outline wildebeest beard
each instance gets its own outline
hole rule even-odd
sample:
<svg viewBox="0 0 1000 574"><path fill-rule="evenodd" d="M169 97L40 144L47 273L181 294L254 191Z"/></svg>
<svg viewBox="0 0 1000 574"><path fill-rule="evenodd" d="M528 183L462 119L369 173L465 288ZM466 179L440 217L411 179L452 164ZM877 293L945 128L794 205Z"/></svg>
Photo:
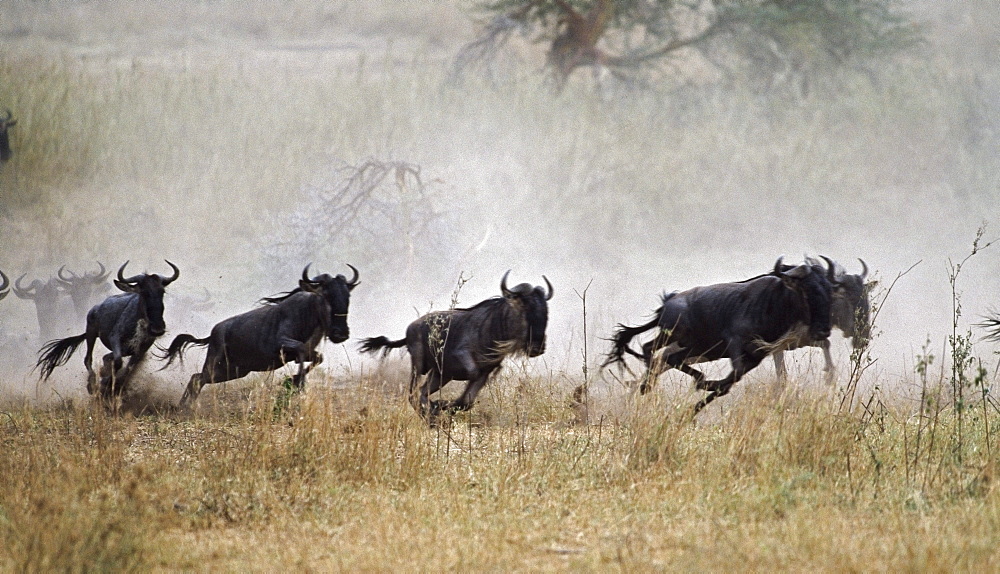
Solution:
<svg viewBox="0 0 1000 574"><path fill-rule="evenodd" d="M130 349L135 350L140 348L148 336L149 324L149 320L145 318L139 318L137 321L134 333L128 344Z"/></svg>

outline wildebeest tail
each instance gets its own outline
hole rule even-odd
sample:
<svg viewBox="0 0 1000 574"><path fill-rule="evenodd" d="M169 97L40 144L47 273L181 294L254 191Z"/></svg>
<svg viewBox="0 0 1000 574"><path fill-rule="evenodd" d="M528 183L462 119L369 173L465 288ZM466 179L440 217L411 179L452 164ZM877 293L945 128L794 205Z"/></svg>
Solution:
<svg viewBox="0 0 1000 574"><path fill-rule="evenodd" d="M654 312L652 320L645 324L634 327L630 327L623 324L617 325L611 340L613 344L612 350L608 353L605 360L601 366L602 368L616 362L624 362L624 353L628 353L640 359L644 359L643 355L638 353L629 347L629 344L634 337L657 326L666 304L671 299L679 292L675 291L670 293L665 292L660 296L661 302L661 306Z"/></svg>
<svg viewBox="0 0 1000 574"><path fill-rule="evenodd" d="M617 325L610 341L612 342L612 349L606 356L605 360L601 366L602 368L616 362L624 362L624 353L628 353L643 360L643 356L630 348L629 344L634 337L657 326L659 321L659 312L649 323L638 326L632 327L621 324Z"/></svg>
<svg viewBox="0 0 1000 574"><path fill-rule="evenodd" d="M380 336L363 339L359 348L360 352L365 353L374 353L381 350L383 358L389 355L392 349L400 348L406 345L406 338L394 341L389 340L386 336Z"/></svg>
<svg viewBox="0 0 1000 574"><path fill-rule="evenodd" d="M56 367L63 365L68 361L77 348L86 338L86 333L80 335L66 338L49 341L39 350L39 358L36 364L35 368L40 368L40 378L44 380L48 379Z"/></svg>
<svg viewBox="0 0 1000 574"><path fill-rule="evenodd" d="M1000 342L1000 312L993 311L990 315L985 317L983 322L976 324L976 326L984 329L988 333L982 338L985 340L995 342Z"/></svg>
<svg viewBox="0 0 1000 574"><path fill-rule="evenodd" d="M208 344L211 336L199 339L189 334L181 334L175 337L167 349L160 348L161 354L157 354L158 358L167 360L167 363L160 369L162 370L170 366L175 359L183 360L182 354L189 345L204 346Z"/></svg>

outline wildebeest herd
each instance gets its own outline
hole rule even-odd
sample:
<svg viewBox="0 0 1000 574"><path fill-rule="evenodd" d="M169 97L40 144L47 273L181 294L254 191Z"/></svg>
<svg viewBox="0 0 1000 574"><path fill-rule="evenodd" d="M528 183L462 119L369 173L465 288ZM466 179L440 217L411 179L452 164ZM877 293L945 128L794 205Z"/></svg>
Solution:
<svg viewBox="0 0 1000 574"><path fill-rule="evenodd" d="M816 345L824 350L825 370L832 370L829 336L835 326L859 348L870 336L868 267L861 259L862 273L853 275L827 257L787 266L780 257L768 273L737 282L714 284L661 295L661 304L648 322L637 326L617 325L610 339L612 346L601 367L624 363L626 354L639 358L647 369L638 382L638 392L646 394L663 372L673 367L693 377L697 389L709 392L695 406L694 413L721 396L768 355L773 355L779 377L785 377L782 351ZM361 340L360 352L385 355L403 346L411 357L410 402L421 416L432 421L444 413L471 409L480 391L498 371L507 356L519 354L535 357L545 353L548 306L555 290L544 275L545 287L524 283L508 287L509 270L500 280L500 294L469 307L428 313L409 324L403 338L369 337ZM290 379L295 389L303 390L308 372L324 360L317 347L324 337L337 344L349 340L348 314L351 291L359 285L360 272L350 264L351 276L322 274L310 277L307 264L294 289L260 300L257 307L217 323L203 339L187 333L176 335L170 344L153 354L170 365L191 346L208 347L202 370L190 377L180 405L195 401L204 385L238 379L250 373L274 371L293 361L298 369ZM43 338L54 316L56 296L68 294L86 325L83 334L47 340L39 351L36 366L43 381L69 360L80 343L88 343L84 359L88 393L108 399L126 392L130 376L167 328L164 318L164 290L181 276L179 268L168 260L170 276L145 273L124 277L127 260L118 270L113 283L122 293L106 296L109 273L101 262L96 270L79 275L63 266L47 283L37 279L24 287L22 274L13 284L16 296L34 301ZM732 372L720 380L709 380L692 364L729 358ZM455 401L431 400L432 396L452 380L468 381L464 390ZM97 372L91 363L97 339L108 349ZM11 280L0 270L0 300L9 292ZM631 347L632 339L652 330L653 334L637 351Z"/></svg>

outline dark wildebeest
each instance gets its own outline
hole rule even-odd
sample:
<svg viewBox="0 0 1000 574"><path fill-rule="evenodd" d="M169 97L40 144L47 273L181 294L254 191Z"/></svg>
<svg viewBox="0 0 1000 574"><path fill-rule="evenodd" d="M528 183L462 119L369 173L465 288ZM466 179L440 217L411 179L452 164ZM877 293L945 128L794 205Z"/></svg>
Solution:
<svg viewBox="0 0 1000 574"><path fill-rule="evenodd" d="M871 325L869 292L876 282L868 283L864 282L869 271L865 262L859 258L862 268L861 274L848 274L845 269L835 264L835 281L833 285L831 308L831 324L842 331L843 337L852 339L852 344L855 349L863 348L871 338ZM817 341L811 339L806 329L800 329L794 339L788 341L788 346L775 350L773 358L778 379L784 381L787 375L783 359L783 350L791 350L805 346L818 347L823 350L825 362L824 369L829 383L834 375L834 367L830 350L830 342L828 338ZM821 263L807 258L807 262L815 267Z"/></svg>
<svg viewBox="0 0 1000 574"><path fill-rule="evenodd" d="M17 120L12 119L12 113L8 108L5 118L0 118L0 162L7 162L12 156L12 151L10 146L8 130L16 125Z"/></svg>
<svg viewBox="0 0 1000 574"><path fill-rule="evenodd" d="M99 270L95 272L86 272L83 276L79 276L70 270L66 270L64 265L58 269L57 278L71 298L75 310L79 318L83 319L94 305L105 298L107 293L111 291L111 285L106 281L110 274L101 262L97 262Z"/></svg>
<svg viewBox="0 0 1000 574"><path fill-rule="evenodd" d="M28 286L22 286L21 282L28 273L24 273L16 280L13 291L18 298L32 301L35 305L37 320L39 328L39 342L45 342L65 334L63 328L66 324L60 308L60 302L64 293L61 285L57 279L52 278L44 282L39 279L32 280Z"/></svg>
<svg viewBox="0 0 1000 574"><path fill-rule="evenodd" d="M305 378L312 367L322 362L323 358L315 349L324 336L338 344L348 339L349 329L347 321L350 293L358 284L359 272L349 264L354 274L350 280L339 274L335 278L326 273L309 279L307 265L303 271L298 288L278 296L263 299L264 306L227 319L215 325L208 337L198 339L189 334L179 334L161 356L170 365L176 357L181 359L186 346L209 346L202 371L192 376L181 399L181 405L196 399L204 385L223 382L243 377L252 372L274 371L292 360L298 362L299 371L293 378L294 387L304 388Z"/></svg>
<svg viewBox="0 0 1000 574"><path fill-rule="evenodd" d="M806 325L811 339L819 341L828 337L831 329L830 311L834 273L832 266L824 275L806 263L785 271L779 258L772 273L740 282L716 284L663 295L661 305L650 322L633 328L619 323L612 338L613 348L602 366L624 361L625 352L642 359L647 369L640 386L640 393L646 393L664 370L675 368L695 378L696 388L710 393L695 405L695 414L718 397L726 395L734 384L755 367L798 325ZM723 379L707 381L703 373L688 365L729 357L732 367L731 373ZM629 343L635 336L657 327L655 338L643 345L641 355L630 348Z"/></svg>
<svg viewBox="0 0 1000 574"><path fill-rule="evenodd" d="M87 390L91 394L97 393L96 376L91 364L94 345L98 337L111 352L104 356L99 390L104 397L123 393L126 388L129 375L144 358L146 353L156 339L165 332L166 328L163 318L163 299L165 288L179 277L179 268L169 261L165 261L173 270L173 276L164 278L156 274L140 274L127 278L122 277L128 261L119 268L114 284L125 293L110 296L88 312L86 331L80 335L52 341L41 347L36 367L40 367L40 378L47 379L56 367L66 363L80 343L86 340L87 348L84 363L88 372ZM123 357L129 357L128 364L122 369Z"/></svg>
<svg viewBox="0 0 1000 574"><path fill-rule="evenodd" d="M0 280L2 280L2 284L0 284L0 300L6 297L9 293L8 287L10 286L10 282L8 277L0 270Z"/></svg>
<svg viewBox="0 0 1000 574"><path fill-rule="evenodd" d="M548 315L547 303L554 293L551 283L543 276L549 291L523 282L512 289L507 288L508 269L501 281L502 296L485 300L472 307L427 313L407 326L405 338L393 342L383 336L364 339L360 352L372 353L382 350L385 357L392 349L406 346L411 358L410 402L421 416L433 420L440 412L467 410L472 407L479 392L501 365L506 356L522 352L533 358L545 352L545 332ZM462 395L454 401L429 401L429 396L453 380L468 381ZM419 378L426 374L427 378L417 391Z"/></svg>

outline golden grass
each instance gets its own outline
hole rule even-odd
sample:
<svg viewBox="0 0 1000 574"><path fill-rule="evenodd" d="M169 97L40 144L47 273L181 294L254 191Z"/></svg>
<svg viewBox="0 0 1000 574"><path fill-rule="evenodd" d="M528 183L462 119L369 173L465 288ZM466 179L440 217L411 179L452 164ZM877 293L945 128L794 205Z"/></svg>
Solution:
<svg viewBox="0 0 1000 574"><path fill-rule="evenodd" d="M904 408L880 408L874 415L837 413L838 401L817 392L776 399L751 389L717 421L688 422L689 398L646 397L622 407L622 396L601 399L595 424L573 427L566 403L553 399L564 391L543 380L518 380L516 375L497 381L494 396L451 424L427 429L399 394L371 379L337 390L317 385L282 411L269 387L258 388L249 400L195 412L116 417L95 406L7 410L0 417L0 510L0 564L4 569L35 570L137 569L274 570L293 568L355 570L709 569L714 570L986 570L996 568L1000 501L993 483L997 455L985 453L982 421L969 423L960 465L947 447L925 454L909 474L914 416ZM936 438L947 446L954 427L947 412L940 412Z"/></svg>

